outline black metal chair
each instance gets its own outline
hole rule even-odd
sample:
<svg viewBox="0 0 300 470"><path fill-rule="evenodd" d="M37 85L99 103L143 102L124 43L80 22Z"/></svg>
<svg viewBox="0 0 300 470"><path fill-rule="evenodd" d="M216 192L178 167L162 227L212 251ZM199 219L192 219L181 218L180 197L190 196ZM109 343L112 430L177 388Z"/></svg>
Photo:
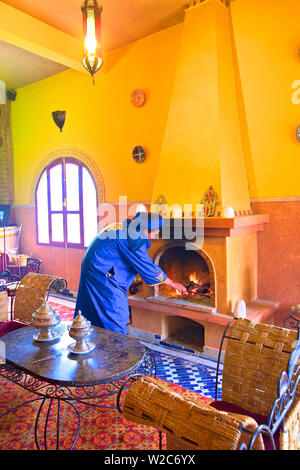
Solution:
<svg viewBox="0 0 300 470"><path fill-rule="evenodd" d="M18 282L21 278L21 277L17 275L6 269L0 273L0 280L2 280L5 282L1 284L0 285L0 290L4 290L7 285L14 282Z"/></svg>
<svg viewBox="0 0 300 470"><path fill-rule="evenodd" d="M26 265L20 264L19 258L17 258L17 264L9 264L8 267L7 281L10 282L14 279L11 277L16 278L17 275L19 279L23 278L26 274L33 272L34 273L39 273L40 271L40 267L42 262L41 260L36 258L35 258L30 257L26 258ZM19 255L20 257L25 255Z"/></svg>
<svg viewBox="0 0 300 470"><path fill-rule="evenodd" d="M25 275L31 272L39 273L42 260L35 258L27 258L27 262Z"/></svg>

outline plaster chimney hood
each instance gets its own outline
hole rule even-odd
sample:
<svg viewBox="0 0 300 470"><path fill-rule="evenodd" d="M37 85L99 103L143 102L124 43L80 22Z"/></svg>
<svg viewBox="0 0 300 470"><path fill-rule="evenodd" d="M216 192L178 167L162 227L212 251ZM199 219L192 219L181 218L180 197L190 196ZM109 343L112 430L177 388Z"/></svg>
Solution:
<svg viewBox="0 0 300 470"><path fill-rule="evenodd" d="M152 201L153 205L162 194L168 205L177 204L200 204L203 195L211 185L216 191L219 203L218 210L230 205L237 213L250 213L250 202L241 128L241 120L237 88L237 62L235 58L234 41L229 7L220 0L191 1L191 5L185 12L181 44L169 110Z"/></svg>

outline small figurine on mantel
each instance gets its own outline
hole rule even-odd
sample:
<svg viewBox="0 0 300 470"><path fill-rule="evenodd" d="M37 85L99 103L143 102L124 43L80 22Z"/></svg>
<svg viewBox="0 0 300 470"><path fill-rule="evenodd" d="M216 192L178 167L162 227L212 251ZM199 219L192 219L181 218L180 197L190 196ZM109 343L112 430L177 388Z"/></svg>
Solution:
<svg viewBox="0 0 300 470"><path fill-rule="evenodd" d="M210 217L214 216L217 203L219 202L218 197L213 187L214 186L209 186L208 190L205 192L201 201L201 205L202 203L204 207L203 210L203 215L206 217Z"/></svg>

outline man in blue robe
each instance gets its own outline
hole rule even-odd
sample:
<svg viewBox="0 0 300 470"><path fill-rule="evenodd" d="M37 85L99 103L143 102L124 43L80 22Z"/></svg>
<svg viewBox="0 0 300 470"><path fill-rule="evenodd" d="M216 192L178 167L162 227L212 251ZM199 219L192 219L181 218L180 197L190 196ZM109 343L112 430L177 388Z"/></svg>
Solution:
<svg viewBox="0 0 300 470"><path fill-rule="evenodd" d="M149 213L138 213L133 220L127 219L121 223L114 224L98 234L87 250L82 262L80 278L75 313L79 311L94 325L123 334L127 334L127 326L129 315L129 310L127 292L138 273L148 285L154 285L165 283L181 293L186 292L186 287L169 279L159 266L154 263L147 251L151 245L149 239L155 238L164 221L161 216Z"/></svg>

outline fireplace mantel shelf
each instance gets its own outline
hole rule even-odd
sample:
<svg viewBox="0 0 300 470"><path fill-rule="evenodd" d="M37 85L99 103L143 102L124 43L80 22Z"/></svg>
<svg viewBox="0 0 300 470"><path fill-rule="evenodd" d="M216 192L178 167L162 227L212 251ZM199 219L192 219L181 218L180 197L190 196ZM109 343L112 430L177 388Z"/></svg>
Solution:
<svg viewBox="0 0 300 470"><path fill-rule="evenodd" d="M261 214L254 214L252 215L238 216L230 218L218 217L204 217L204 235L208 237L228 237L245 235L258 232L263 230L265 224L269 222L269 215ZM196 219L184 219L191 221L192 227L196 227ZM175 219L168 219L171 227L175 224Z"/></svg>

